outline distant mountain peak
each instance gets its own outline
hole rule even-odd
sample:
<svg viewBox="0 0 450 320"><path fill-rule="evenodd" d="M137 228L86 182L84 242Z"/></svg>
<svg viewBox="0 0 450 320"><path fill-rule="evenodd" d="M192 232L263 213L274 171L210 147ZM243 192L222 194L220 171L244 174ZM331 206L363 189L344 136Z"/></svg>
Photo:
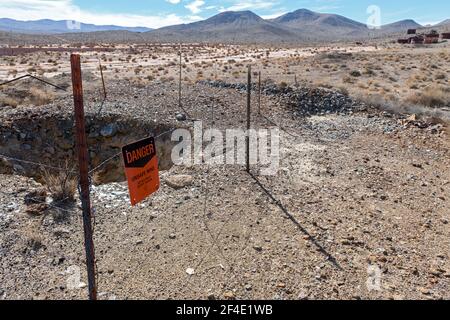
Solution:
<svg viewBox="0 0 450 320"><path fill-rule="evenodd" d="M386 29L391 28L389 29L395 28L400 29L419 28L424 27L415 21L416 20L410 19L405 19L400 21L399 21L382 26L382 29Z"/></svg>
<svg viewBox="0 0 450 320"><path fill-rule="evenodd" d="M447 19L443 21L435 25L437 26L441 26L450 25L450 19Z"/></svg>
<svg viewBox="0 0 450 320"><path fill-rule="evenodd" d="M274 22L281 23L285 23L297 20L311 21L320 18L320 14L314 12L307 9L300 9L293 12L290 12L283 15L277 18L273 19Z"/></svg>
<svg viewBox="0 0 450 320"><path fill-rule="evenodd" d="M219 23L232 23L238 20L262 21L264 21L264 19L263 19L251 11L226 11L218 14L206 20L207 21Z"/></svg>
<svg viewBox="0 0 450 320"><path fill-rule="evenodd" d="M309 32L324 32L330 34L353 32L360 31L367 27L361 23L336 14L317 13L307 9L300 9L295 11L285 14L275 19L271 20L273 22L283 26Z"/></svg>

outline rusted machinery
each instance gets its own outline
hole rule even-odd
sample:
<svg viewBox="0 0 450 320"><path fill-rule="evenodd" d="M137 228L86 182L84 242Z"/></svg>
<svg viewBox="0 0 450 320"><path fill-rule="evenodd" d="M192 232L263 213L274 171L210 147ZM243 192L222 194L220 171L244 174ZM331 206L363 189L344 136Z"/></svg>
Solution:
<svg viewBox="0 0 450 320"><path fill-rule="evenodd" d="M439 43L439 39L446 40L446 39L450 39L450 33L442 33L441 35L435 30L431 30L429 33L425 34L418 34L416 29L408 29L407 33L407 35L413 35L407 38L401 38L396 41L400 44L435 44Z"/></svg>

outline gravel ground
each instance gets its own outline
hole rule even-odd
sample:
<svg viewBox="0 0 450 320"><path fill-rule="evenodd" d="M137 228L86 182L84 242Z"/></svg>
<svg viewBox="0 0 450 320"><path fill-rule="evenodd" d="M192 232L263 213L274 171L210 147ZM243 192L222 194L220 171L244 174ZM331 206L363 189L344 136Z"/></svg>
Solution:
<svg viewBox="0 0 450 320"><path fill-rule="evenodd" d="M443 131L363 107L351 112L318 113L305 116L283 98L264 96L261 104L264 117L254 116L253 126L260 129L282 124L280 170L276 176L260 176L258 167L252 167L253 178L241 166L214 166L174 167L161 173L161 190L135 208L129 207L126 183L114 183L92 187L92 200L95 211L95 239L100 299L449 299L450 264L449 260L450 164L448 135ZM87 297L81 214L77 204L59 209L51 208L34 215L25 203L25 196L41 186L31 178L2 174L0 198L0 299L83 299ZM175 117L179 112L175 85L157 83L148 89L131 88L125 83L112 84L111 95L101 114L119 114L125 117L180 126L189 125L189 121L176 123ZM184 106L191 118L204 120L204 128L213 124L220 129L244 127L245 96L240 90L193 85L184 89ZM63 97L52 105L41 107L39 111L70 113L70 97ZM28 108L19 108L2 113L10 119L27 115ZM92 97L99 96L93 91L86 96L92 112L98 111ZM173 178L187 183L182 189L173 188ZM81 271L81 283L72 286L77 270ZM374 291L366 283L377 283L379 279L379 286Z"/></svg>

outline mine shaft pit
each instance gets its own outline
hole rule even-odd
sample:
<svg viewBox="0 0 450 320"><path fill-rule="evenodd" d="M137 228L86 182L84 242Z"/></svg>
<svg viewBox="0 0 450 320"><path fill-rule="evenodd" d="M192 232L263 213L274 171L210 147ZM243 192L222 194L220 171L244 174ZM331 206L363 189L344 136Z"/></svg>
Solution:
<svg viewBox="0 0 450 320"><path fill-rule="evenodd" d="M58 174L57 169L70 170L76 169L77 159L74 129L74 119L72 115L56 114L41 115L26 115L13 119L9 122L0 124L0 154L9 158L0 158L0 173L27 176L43 182L43 174ZM113 157L119 154L123 146L149 136L161 136L156 139L157 152L160 170L169 170L173 165L171 158L172 143L170 132L177 128L174 124L145 121L127 118L121 115L105 115L99 116L87 114L86 119L86 130L90 162L90 168L97 168L100 164L104 164L93 173L93 183L98 185L114 182L123 182L125 178L121 156ZM109 159L113 159L105 163ZM23 161L13 160L18 159Z"/></svg>

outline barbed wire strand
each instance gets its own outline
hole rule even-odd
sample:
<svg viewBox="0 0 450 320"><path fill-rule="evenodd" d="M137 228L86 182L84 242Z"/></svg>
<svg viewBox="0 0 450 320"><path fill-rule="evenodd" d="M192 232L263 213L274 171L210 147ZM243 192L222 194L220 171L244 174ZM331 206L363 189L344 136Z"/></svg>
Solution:
<svg viewBox="0 0 450 320"><path fill-rule="evenodd" d="M1 83L0 82L0 87L4 85L10 84L24 79L27 78L31 78L46 84L51 86L57 89L67 92L67 90L66 89L47 81L30 74L26 74L26 75L21 76L5 82Z"/></svg>
<svg viewBox="0 0 450 320"><path fill-rule="evenodd" d="M67 172L67 169L66 169L59 167L48 165L40 163L27 160L24 160L9 156L2 154L0 154L0 158L4 158L4 159L18 162L23 163L30 164L56 170L63 172Z"/></svg>

